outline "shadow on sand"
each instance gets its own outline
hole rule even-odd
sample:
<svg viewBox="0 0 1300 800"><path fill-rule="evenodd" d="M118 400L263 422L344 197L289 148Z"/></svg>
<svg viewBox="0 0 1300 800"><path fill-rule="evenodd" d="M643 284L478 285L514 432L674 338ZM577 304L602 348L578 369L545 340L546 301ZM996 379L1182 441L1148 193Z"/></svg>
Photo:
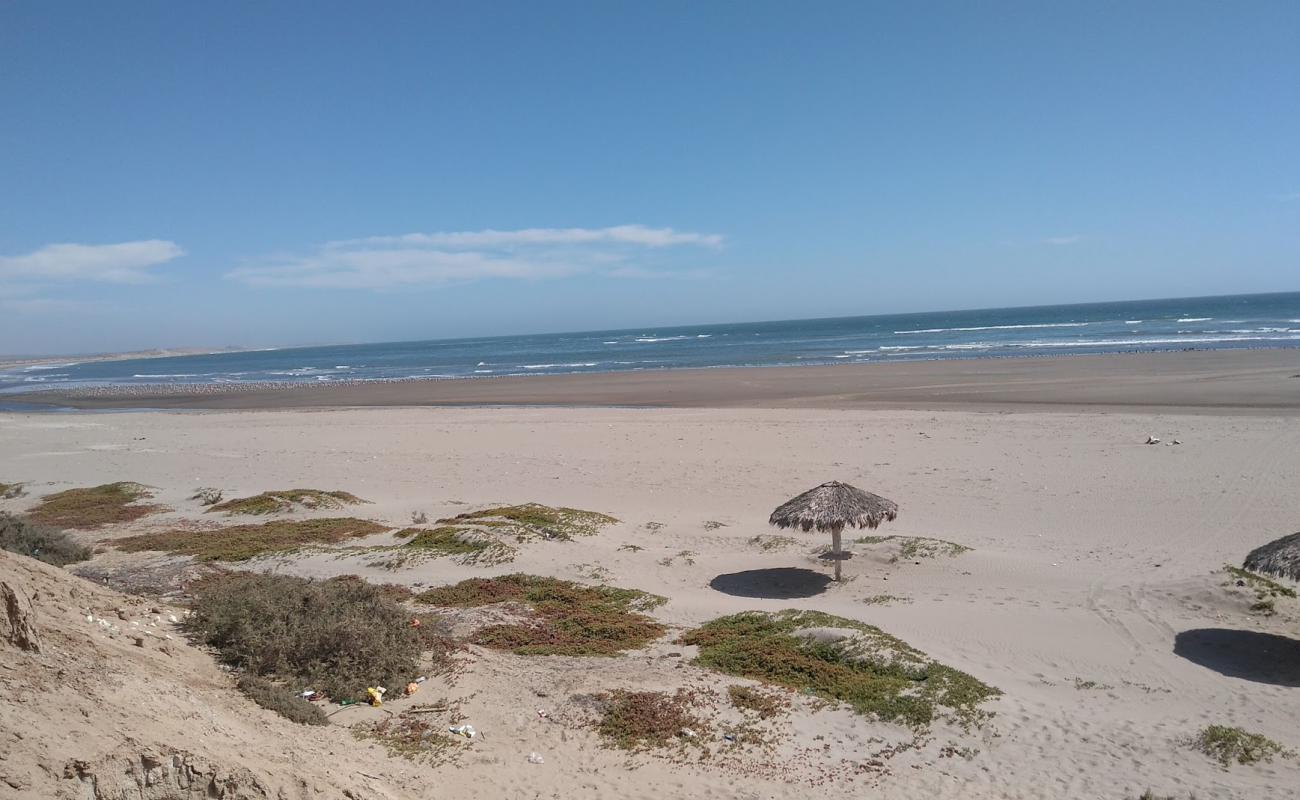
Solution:
<svg viewBox="0 0 1300 800"><path fill-rule="evenodd" d="M722 574L715 577L708 585L715 590L733 596L769 599L786 599L810 597L824 592L832 580L829 576L813 570L798 568L769 568Z"/></svg>
<svg viewBox="0 0 1300 800"><path fill-rule="evenodd" d="M1263 683L1300 688L1300 640L1262 632L1228 629L1194 629L1178 633L1175 639L1174 653L1195 663L1227 676Z"/></svg>

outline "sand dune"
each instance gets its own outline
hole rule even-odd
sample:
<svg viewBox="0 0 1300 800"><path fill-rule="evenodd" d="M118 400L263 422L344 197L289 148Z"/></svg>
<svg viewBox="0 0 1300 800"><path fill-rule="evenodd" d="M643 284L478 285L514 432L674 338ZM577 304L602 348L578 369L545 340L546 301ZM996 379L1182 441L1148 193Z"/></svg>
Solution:
<svg viewBox="0 0 1300 800"><path fill-rule="evenodd" d="M195 517L201 509L187 498L195 486L221 486L232 496L292 485L345 489L374 502L357 513L398 527L418 510L437 518L488 503L533 501L604 511L622 522L580 541L524 543L513 563L483 568L432 558L395 571L369 565L373 558L326 553L258 562L258 567L312 576L355 573L386 582L427 585L517 571L640 588L670 598L654 615L677 630L743 610L812 609L870 622L1002 691L986 728L936 727L926 742L863 768L887 744L910 741L910 732L838 709L818 710L797 703L768 750L687 763L603 749L571 696L619 688L721 688L734 681L689 664L694 651L666 637L644 651L613 659L522 657L478 649L450 693L485 737L453 767L353 763L345 752L325 783L367 785L356 770L380 775L385 797L421 796L414 786L454 786L471 797L786 797L820 787L861 796L972 798L1136 798L1143 790L1180 798L1285 798L1300 782L1295 759L1224 770L1184 742L1207 724L1236 725L1300 747L1300 603L1285 600L1272 618L1249 613L1252 596L1216 572L1264 541L1295 530L1300 519L1300 430L1289 417L1158 413L985 413L966 411L767 409L375 409L90 415L0 415L4 479L28 481L31 496L0 503L16 511L44 492L123 479L150 484L173 510L160 521ZM876 533L941 539L972 548L959 554L900 559L899 541L857 545L842 585L827 583L828 566L814 555L822 536L778 532L765 525L769 510L797 492L835 477L897 500L902 515ZM22 709L75 698L32 694L32 706L4 706L7 721ZM51 777L22 796L37 797L60 780ZM111 745L89 746L88 759L107 755ZM787 535L765 549L753 537ZM544 765L527 763L530 750L544 754ZM127 531L108 529L97 536L107 541Z"/></svg>

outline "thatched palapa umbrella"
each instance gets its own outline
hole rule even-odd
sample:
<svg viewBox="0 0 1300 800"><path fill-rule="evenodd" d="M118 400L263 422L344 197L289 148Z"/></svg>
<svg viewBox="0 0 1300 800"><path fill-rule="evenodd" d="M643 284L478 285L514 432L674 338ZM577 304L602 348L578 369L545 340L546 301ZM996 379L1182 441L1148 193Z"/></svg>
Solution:
<svg viewBox="0 0 1300 800"><path fill-rule="evenodd" d="M1250 552L1244 562L1244 567L1252 572L1269 574L1300 582L1300 531L1261 546Z"/></svg>
<svg viewBox="0 0 1300 800"><path fill-rule="evenodd" d="M839 481L830 481L795 497L774 510L769 519L769 523L780 528L799 528L806 532L815 528L820 531L830 531L832 535L832 554L835 561L835 581L841 580L841 563L844 556L841 545L841 531L847 527L876 529L882 522L897 519L898 507L895 502Z"/></svg>

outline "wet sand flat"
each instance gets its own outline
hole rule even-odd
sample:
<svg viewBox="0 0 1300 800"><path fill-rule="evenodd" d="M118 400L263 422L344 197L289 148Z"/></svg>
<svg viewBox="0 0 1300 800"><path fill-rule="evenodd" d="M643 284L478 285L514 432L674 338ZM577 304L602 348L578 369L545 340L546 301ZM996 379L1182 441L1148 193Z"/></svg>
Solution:
<svg viewBox="0 0 1300 800"><path fill-rule="evenodd" d="M699 369L453 380L429 380L298 386L193 386L116 388L42 392L10 396L9 401L76 408L254 409L381 406L455 406L462 405L719 408L794 408L847 409L891 408L1011 410L1164 409L1206 413L1296 413L1300 408L1300 349L1158 353L1050 358L989 359L796 367Z"/></svg>

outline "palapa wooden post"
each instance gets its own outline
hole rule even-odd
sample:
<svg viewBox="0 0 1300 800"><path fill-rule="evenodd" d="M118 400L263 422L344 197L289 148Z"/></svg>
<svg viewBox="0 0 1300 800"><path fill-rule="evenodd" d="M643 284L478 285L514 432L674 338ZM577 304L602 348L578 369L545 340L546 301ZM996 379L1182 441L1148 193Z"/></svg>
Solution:
<svg viewBox="0 0 1300 800"><path fill-rule="evenodd" d="M836 582L840 582L842 577L842 566L843 556L841 540L842 526L837 526L832 529L832 552L834 560L834 578Z"/></svg>

